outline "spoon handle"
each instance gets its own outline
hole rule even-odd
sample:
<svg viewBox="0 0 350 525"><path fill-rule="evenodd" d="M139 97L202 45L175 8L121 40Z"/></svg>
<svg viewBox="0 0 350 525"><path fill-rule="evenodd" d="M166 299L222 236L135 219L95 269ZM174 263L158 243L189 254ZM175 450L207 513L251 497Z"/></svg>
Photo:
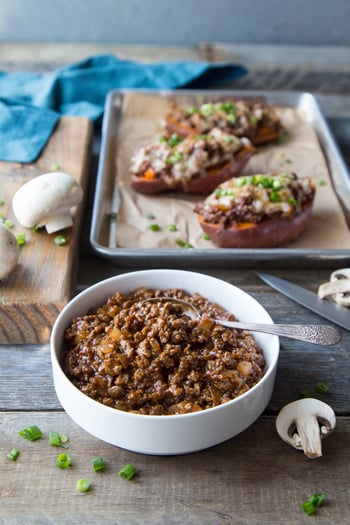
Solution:
<svg viewBox="0 0 350 525"><path fill-rule="evenodd" d="M261 324L238 322L234 321L218 320L215 321L227 327L242 329L259 332L262 332L285 337L309 342L321 345L334 345L341 340L341 333L337 328L327 325L309 325L287 324Z"/></svg>

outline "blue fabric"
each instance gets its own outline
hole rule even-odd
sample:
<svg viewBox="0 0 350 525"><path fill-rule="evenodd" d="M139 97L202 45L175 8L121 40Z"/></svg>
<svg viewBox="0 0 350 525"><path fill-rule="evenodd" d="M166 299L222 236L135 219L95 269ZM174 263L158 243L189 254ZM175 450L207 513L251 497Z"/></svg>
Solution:
<svg viewBox="0 0 350 525"><path fill-rule="evenodd" d="M23 72L13 73L0 72L0 160L18 162L32 162L37 158L50 136L61 115L74 115L84 116L96 121L102 116L107 93L113 89L130 88L157 89L196 88L205 89L222 85L238 78L246 73L245 67L238 65L224 63L188 62L164 62L145 64L119 59L112 55L105 54L92 57L45 74Z"/></svg>

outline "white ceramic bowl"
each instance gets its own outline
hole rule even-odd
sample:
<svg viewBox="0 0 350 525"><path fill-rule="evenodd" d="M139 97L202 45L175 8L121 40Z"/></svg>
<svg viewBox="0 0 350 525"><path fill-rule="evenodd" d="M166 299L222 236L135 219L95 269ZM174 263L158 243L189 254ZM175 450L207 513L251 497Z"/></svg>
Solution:
<svg viewBox="0 0 350 525"><path fill-rule="evenodd" d="M102 305L108 297L117 291L125 293L141 286L160 289L165 288L181 288L191 293L197 292L235 314L239 320L272 323L270 316L256 300L240 289L224 281L203 274L180 270L158 269L131 272L116 276L93 285L71 300L62 311L54 324L51 336L51 355L54 383L57 395L64 409L76 423L88 432L101 440L134 452L157 455L171 455L188 453L204 449L224 441L240 433L252 424L266 408L273 390L279 354L279 337L255 333L255 338L263 349L266 363L266 370L262 379L251 389L239 397L222 405L199 412L177 415L143 415L122 411L103 405L84 394L72 384L63 371L60 363L63 353L63 341L64 331L74 317L86 314L90 308Z"/></svg>

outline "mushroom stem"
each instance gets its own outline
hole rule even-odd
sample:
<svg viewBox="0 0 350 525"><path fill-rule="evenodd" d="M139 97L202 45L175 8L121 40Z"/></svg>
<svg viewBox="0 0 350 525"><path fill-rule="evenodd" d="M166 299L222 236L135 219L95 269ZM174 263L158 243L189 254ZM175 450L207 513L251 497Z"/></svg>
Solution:
<svg viewBox="0 0 350 525"><path fill-rule="evenodd" d="M320 428L319 424L317 419L304 416L296 420L296 426L299 437L300 444L300 448L302 448L306 456L310 458L316 458L322 456L322 450Z"/></svg>

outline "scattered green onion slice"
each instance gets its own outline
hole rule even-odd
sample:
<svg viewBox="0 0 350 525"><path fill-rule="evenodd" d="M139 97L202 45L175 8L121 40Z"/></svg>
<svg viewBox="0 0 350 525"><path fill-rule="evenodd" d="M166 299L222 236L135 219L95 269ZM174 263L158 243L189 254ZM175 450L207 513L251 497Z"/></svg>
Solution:
<svg viewBox="0 0 350 525"><path fill-rule="evenodd" d="M13 226L13 224L11 220L10 219L6 219L4 222L4 225L8 227L8 228L12 228Z"/></svg>
<svg viewBox="0 0 350 525"><path fill-rule="evenodd" d="M107 220L109 220L111 222L115 221L117 218L117 214L116 212L112 212L106 215Z"/></svg>
<svg viewBox="0 0 350 525"><path fill-rule="evenodd" d="M131 464L126 464L119 472L119 476L123 478L124 479L130 480L135 475L137 470L135 466Z"/></svg>
<svg viewBox="0 0 350 525"><path fill-rule="evenodd" d="M103 457L99 456L92 459L92 463L94 471L96 471L96 472L104 469L105 467L105 463Z"/></svg>
<svg viewBox="0 0 350 525"><path fill-rule="evenodd" d="M314 514L316 512L316 508L314 504L310 501L305 501L307 502L302 503L301 507L305 514L310 515Z"/></svg>
<svg viewBox="0 0 350 525"><path fill-rule="evenodd" d="M316 384L316 389L318 393L325 394L329 392L329 386L322 382L320 382Z"/></svg>
<svg viewBox="0 0 350 525"><path fill-rule="evenodd" d="M161 228L158 224L154 223L155 224L151 224L149 227L150 230L156 232L156 231L160 231L161 229Z"/></svg>
<svg viewBox="0 0 350 525"><path fill-rule="evenodd" d="M168 140L168 143L170 147L173 147L177 145L181 142L181 139L177 133L173 133Z"/></svg>
<svg viewBox="0 0 350 525"><path fill-rule="evenodd" d="M91 487L90 481L84 478L82 478L78 480L76 486L77 490L81 492L88 492L90 489L90 485Z"/></svg>
<svg viewBox="0 0 350 525"><path fill-rule="evenodd" d="M16 461L20 453L18 449L13 448L7 455L7 459L8 458L13 461Z"/></svg>
<svg viewBox="0 0 350 525"><path fill-rule="evenodd" d="M323 186L327 184L325 180L322 179L318 181L318 185L321 186Z"/></svg>
<svg viewBox="0 0 350 525"><path fill-rule="evenodd" d="M305 389L306 390L302 390L301 389L300 394L302 398L307 398L312 397L312 395L310 391Z"/></svg>
<svg viewBox="0 0 350 525"><path fill-rule="evenodd" d="M35 425L34 425L27 427L19 432L19 435L25 439L29 440L30 441L34 441L42 437L42 433L39 427Z"/></svg>
<svg viewBox="0 0 350 525"><path fill-rule="evenodd" d="M203 239L206 240L211 240L210 236L206 233L203 234Z"/></svg>
<svg viewBox="0 0 350 525"><path fill-rule="evenodd" d="M154 219L155 217L153 213L147 213L146 218L149 219Z"/></svg>
<svg viewBox="0 0 350 525"><path fill-rule="evenodd" d="M5 201L4 200L0 198L0 205L4 205Z"/></svg>
<svg viewBox="0 0 350 525"><path fill-rule="evenodd" d="M69 439L65 436L61 436L58 432L50 432L49 435L49 443L54 446L58 446L60 447L67 448L69 447L65 444L68 440Z"/></svg>
<svg viewBox="0 0 350 525"><path fill-rule="evenodd" d="M51 171L58 171L60 168L59 164L57 163L52 163L51 166Z"/></svg>
<svg viewBox="0 0 350 525"><path fill-rule="evenodd" d="M168 231L173 232L177 231L177 226L174 224L170 224L168 227Z"/></svg>
<svg viewBox="0 0 350 525"><path fill-rule="evenodd" d="M21 246L25 245L26 241L26 237L25 233L21 233L17 234L17 241L19 245L20 246Z"/></svg>
<svg viewBox="0 0 350 525"><path fill-rule="evenodd" d="M56 461L56 465L58 468L63 469L68 468L71 464L71 458L69 454L67 453L63 453L58 455Z"/></svg>
<svg viewBox="0 0 350 525"><path fill-rule="evenodd" d="M194 246L190 243L188 242L184 244L184 248L188 249L192 249L193 247Z"/></svg>
<svg viewBox="0 0 350 525"><path fill-rule="evenodd" d="M63 245L67 244L67 239L62 235L57 235L54 239L54 243L59 246L63 246Z"/></svg>
<svg viewBox="0 0 350 525"><path fill-rule="evenodd" d="M183 247L184 247L186 243L182 239L178 238L174 240L176 241L175 242L178 246Z"/></svg>

